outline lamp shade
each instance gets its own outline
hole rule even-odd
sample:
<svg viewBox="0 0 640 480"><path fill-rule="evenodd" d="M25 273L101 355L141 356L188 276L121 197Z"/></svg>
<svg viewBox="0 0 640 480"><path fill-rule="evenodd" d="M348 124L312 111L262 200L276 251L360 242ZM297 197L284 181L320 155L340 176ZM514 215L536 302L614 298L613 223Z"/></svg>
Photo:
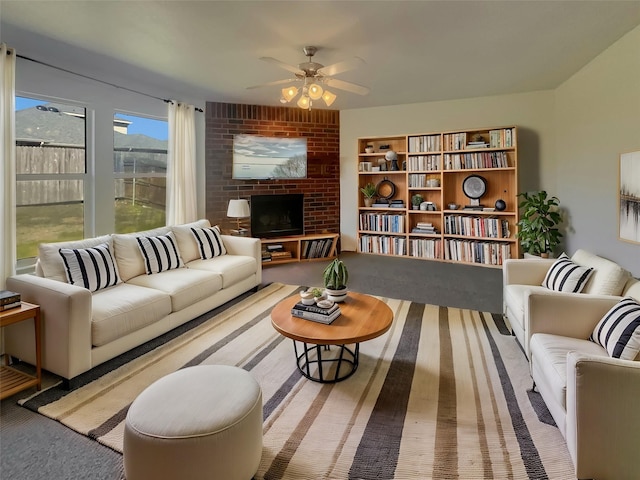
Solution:
<svg viewBox="0 0 640 480"><path fill-rule="evenodd" d="M230 199L227 212L227 216L233 218L246 218L250 216L250 209L249 205L248 200L244 199Z"/></svg>
<svg viewBox="0 0 640 480"><path fill-rule="evenodd" d="M289 86L291 87L286 87L281 90L282 95L284 99L288 102L290 102L298 93L298 89L293 86Z"/></svg>
<svg viewBox="0 0 640 480"><path fill-rule="evenodd" d="M309 86L308 93L309 97L313 100L317 100L321 98L323 93L323 90L321 86L315 83L314 83Z"/></svg>
<svg viewBox="0 0 640 480"><path fill-rule="evenodd" d="M301 96L297 103L298 106L303 109L310 109L310 98L307 96Z"/></svg>
<svg viewBox="0 0 640 480"><path fill-rule="evenodd" d="M331 104L335 101L336 97L336 95L331 92L327 90L325 90L322 96L322 98L327 106L331 106Z"/></svg>

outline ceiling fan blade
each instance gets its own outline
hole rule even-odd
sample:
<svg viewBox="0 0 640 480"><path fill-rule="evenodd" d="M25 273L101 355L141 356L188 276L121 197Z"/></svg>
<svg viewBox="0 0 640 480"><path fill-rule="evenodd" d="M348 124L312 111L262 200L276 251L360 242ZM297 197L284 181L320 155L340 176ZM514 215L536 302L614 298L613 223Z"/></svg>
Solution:
<svg viewBox="0 0 640 480"><path fill-rule="evenodd" d="M353 59L347 60L326 66L319 69L319 72L327 76L333 76L340 73L350 70L354 69L367 63L362 59L358 57L354 57Z"/></svg>
<svg viewBox="0 0 640 480"><path fill-rule="evenodd" d="M271 86L278 85L287 84L293 82L299 81L299 79L295 78L293 79L286 79L270 82L263 84L247 87L245 88L249 89L253 89Z"/></svg>
<svg viewBox="0 0 640 480"><path fill-rule="evenodd" d="M267 61L265 62L271 63L293 73L298 74L303 74L303 73L297 66L293 66L285 63L274 58L270 57L261 57L260 60Z"/></svg>
<svg viewBox="0 0 640 480"><path fill-rule="evenodd" d="M334 88L340 89L361 95L366 95L370 92L370 88L353 83L331 78L326 79L326 84Z"/></svg>

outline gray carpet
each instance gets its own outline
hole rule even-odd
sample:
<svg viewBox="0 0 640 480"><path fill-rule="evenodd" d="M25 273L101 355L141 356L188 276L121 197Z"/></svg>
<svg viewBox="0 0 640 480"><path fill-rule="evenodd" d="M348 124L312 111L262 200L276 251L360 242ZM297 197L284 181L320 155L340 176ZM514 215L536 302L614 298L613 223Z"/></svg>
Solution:
<svg viewBox="0 0 640 480"><path fill-rule="evenodd" d="M120 479L122 474L122 459L121 455L81 435L54 421L16 405L18 398L24 398L28 393L23 392L0 402L0 477L15 480ZM502 308L502 275L500 269L349 253L340 255L349 268L350 276L349 288L355 291L432 304L457 307L498 313ZM263 271L263 283L279 282L304 285L320 285L322 272L327 262L315 262L266 267ZM50 382L54 379L49 375L46 380Z"/></svg>

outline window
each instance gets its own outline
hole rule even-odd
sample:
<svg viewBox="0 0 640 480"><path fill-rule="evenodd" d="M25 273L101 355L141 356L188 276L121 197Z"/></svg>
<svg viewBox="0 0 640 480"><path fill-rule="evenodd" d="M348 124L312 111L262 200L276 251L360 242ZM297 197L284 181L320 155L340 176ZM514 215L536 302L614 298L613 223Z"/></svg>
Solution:
<svg viewBox="0 0 640 480"><path fill-rule="evenodd" d="M114 171L115 193L115 230L118 234L145 230L165 225L168 122L138 116L116 113L114 117Z"/></svg>
<svg viewBox="0 0 640 480"><path fill-rule="evenodd" d="M39 243L82 239L84 235L85 213L86 145L85 108L58 103L52 103L38 99L16 96L16 198L17 256L18 260L37 257Z"/></svg>

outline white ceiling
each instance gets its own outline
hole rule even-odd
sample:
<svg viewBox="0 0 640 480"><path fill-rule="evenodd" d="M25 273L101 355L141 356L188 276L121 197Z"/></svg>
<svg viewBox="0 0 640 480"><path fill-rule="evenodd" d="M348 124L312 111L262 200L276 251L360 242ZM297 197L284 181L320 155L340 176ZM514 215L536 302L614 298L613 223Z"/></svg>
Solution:
<svg viewBox="0 0 640 480"><path fill-rule="evenodd" d="M279 105L279 86L247 90L250 86L292 77L290 73L258 58L268 56L295 65L306 60L301 50L305 44L320 47L314 61L327 65L357 56L367 61L363 66L335 77L371 87L371 93L365 96L334 90L339 96L331 109L346 109L453 99L551 89L558 86L640 22L640 1L517 1L108 1L98 0L58 1L0 0L1 41L16 49L18 54L159 96L181 100L180 96L214 101L252 104Z"/></svg>

